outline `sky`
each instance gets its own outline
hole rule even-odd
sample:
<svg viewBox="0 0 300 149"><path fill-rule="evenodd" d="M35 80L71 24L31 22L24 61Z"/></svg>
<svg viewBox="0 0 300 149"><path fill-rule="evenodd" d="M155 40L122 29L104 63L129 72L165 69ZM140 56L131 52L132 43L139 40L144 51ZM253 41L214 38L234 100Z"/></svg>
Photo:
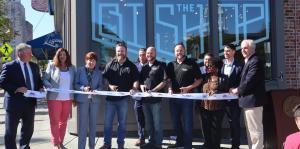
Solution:
<svg viewBox="0 0 300 149"><path fill-rule="evenodd" d="M47 34L53 31L54 31L54 23L53 16L51 16L47 11L46 13L37 11L32 8L31 5L31 0L21 0L21 2L25 8L25 14L26 20L30 22L33 26L33 39L34 39Z"/></svg>

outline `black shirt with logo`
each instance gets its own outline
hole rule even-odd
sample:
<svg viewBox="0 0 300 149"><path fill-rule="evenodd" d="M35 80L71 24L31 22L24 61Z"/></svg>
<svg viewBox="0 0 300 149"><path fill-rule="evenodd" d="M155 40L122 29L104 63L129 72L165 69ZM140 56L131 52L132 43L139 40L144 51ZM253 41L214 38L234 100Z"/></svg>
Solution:
<svg viewBox="0 0 300 149"><path fill-rule="evenodd" d="M184 61L180 64L176 61L171 61L173 62L168 63L167 70L167 75L170 80L171 79L173 92L178 93L180 92L180 87L185 87L190 85L193 84L196 79L200 79L201 78L201 74L197 64L195 61L186 57Z"/></svg>
<svg viewBox="0 0 300 149"><path fill-rule="evenodd" d="M139 73L137 68L134 63L133 63L127 58L125 62L121 65L117 60L118 59L114 59L106 65L106 66L103 73L103 77L107 79L110 85L114 85L118 86L117 90L120 91L124 92L128 92L133 87L133 83L139 79ZM109 96L105 99L114 101L116 100L120 100L123 98L119 97Z"/></svg>
<svg viewBox="0 0 300 149"><path fill-rule="evenodd" d="M156 86L162 82L167 80L167 77L165 69L166 69L166 64L162 62L155 60L155 62L150 67L149 63L142 67L142 69L140 75L140 80L139 80L141 85L145 85L146 86L146 90L151 90L155 88ZM156 103L161 101L161 98L155 98L152 97L148 98L143 98L143 102L146 103ZM163 92L164 88L159 91L157 92Z"/></svg>

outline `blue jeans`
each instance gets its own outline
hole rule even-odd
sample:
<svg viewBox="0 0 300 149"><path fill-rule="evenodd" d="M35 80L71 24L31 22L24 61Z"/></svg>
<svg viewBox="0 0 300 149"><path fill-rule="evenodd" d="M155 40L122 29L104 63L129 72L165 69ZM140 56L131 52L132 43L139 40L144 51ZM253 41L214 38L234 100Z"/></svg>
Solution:
<svg viewBox="0 0 300 149"><path fill-rule="evenodd" d="M128 101L129 97L122 97L122 99L118 101L110 101L106 100L105 103L105 107L104 126L104 144L110 146L112 146L111 145L113 122L115 114L116 113L117 113L118 121L117 140L118 147L123 147L125 142L124 143L126 128L126 123L128 107Z"/></svg>
<svg viewBox="0 0 300 149"><path fill-rule="evenodd" d="M144 132L145 130L145 118L143 110L143 105L142 100L135 100L134 106L135 114L136 119L138 127L138 131L139 139L141 140L145 140Z"/></svg>
<svg viewBox="0 0 300 149"><path fill-rule="evenodd" d="M192 147L192 140L193 120L193 100L185 99L175 99L171 98L169 104L170 102L170 110L172 122L174 128L176 133L177 138L176 139L176 144L183 145L184 147L184 149L191 149ZM181 119L182 117L182 121Z"/></svg>
<svg viewBox="0 0 300 149"><path fill-rule="evenodd" d="M156 146L161 146L163 138L163 133L161 125L161 102L157 102L159 103L143 103L143 107L145 114L146 121L146 125L149 136L149 143L150 143Z"/></svg>

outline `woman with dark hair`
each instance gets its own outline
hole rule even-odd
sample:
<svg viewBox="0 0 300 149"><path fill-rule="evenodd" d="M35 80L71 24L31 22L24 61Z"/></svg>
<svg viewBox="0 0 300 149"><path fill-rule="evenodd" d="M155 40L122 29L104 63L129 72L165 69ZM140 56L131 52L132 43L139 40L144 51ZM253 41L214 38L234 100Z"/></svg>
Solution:
<svg viewBox="0 0 300 149"><path fill-rule="evenodd" d="M53 144L55 149L64 149L63 142L66 130L67 122L69 116L71 112L72 100L74 99L73 94L66 92L54 92L48 91L46 98L47 99L51 131L51 141ZM72 66L69 53L66 49L61 48L57 50L57 51L53 59L53 62L48 64L46 71L43 77L43 83L46 88L54 88L64 90L72 90L74 82L75 74L75 70L74 66Z"/></svg>
<svg viewBox="0 0 300 149"><path fill-rule="evenodd" d="M77 94L75 99L77 103L78 107L79 118L78 135L78 149L84 149L86 145L86 140L87 132L89 132L89 147L90 149L94 149L95 145L96 126L97 118L97 114L100 104L100 97L99 95ZM97 56L95 52L90 52L85 55L85 66L81 67L79 67L76 74L75 85L75 89L78 90L86 92L92 92L96 90L102 90L103 86L102 78L102 74L99 69L95 68L97 61Z"/></svg>

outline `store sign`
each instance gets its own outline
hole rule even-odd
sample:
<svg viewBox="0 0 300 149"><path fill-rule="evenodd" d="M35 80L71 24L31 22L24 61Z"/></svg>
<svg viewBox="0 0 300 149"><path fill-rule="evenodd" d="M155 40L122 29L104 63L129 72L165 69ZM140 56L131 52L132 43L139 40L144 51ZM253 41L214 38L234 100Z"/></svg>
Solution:
<svg viewBox="0 0 300 149"><path fill-rule="evenodd" d="M265 42L265 41L269 40L270 33L270 29L269 4L268 0L264 0L250 1L251 0L244 1L224 0L220 1L218 12L219 16L218 26L219 24L219 43L220 49L223 49L223 45L230 42L238 44L244 39L251 38L257 43Z"/></svg>
<svg viewBox="0 0 300 149"><path fill-rule="evenodd" d="M173 48L176 43L183 42L187 46L189 43L189 50L194 52L187 53L190 57L198 58L200 53L204 53L205 49L205 39L208 35L209 29L209 21L207 7L207 0L188 0L184 1L175 0L171 1L167 0L154 0L155 18L155 43L158 53L160 53L159 57L162 59L173 60L174 56Z"/></svg>
<svg viewBox="0 0 300 149"><path fill-rule="evenodd" d="M142 47L145 47L146 43L146 30L145 19L146 21L145 14L145 2L142 0L129 0L125 1L113 0L92 0L92 40L96 41L105 45L113 47L117 42L121 42L123 41L127 43L128 48L128 52L136 55L136 50Z"/></svg>

